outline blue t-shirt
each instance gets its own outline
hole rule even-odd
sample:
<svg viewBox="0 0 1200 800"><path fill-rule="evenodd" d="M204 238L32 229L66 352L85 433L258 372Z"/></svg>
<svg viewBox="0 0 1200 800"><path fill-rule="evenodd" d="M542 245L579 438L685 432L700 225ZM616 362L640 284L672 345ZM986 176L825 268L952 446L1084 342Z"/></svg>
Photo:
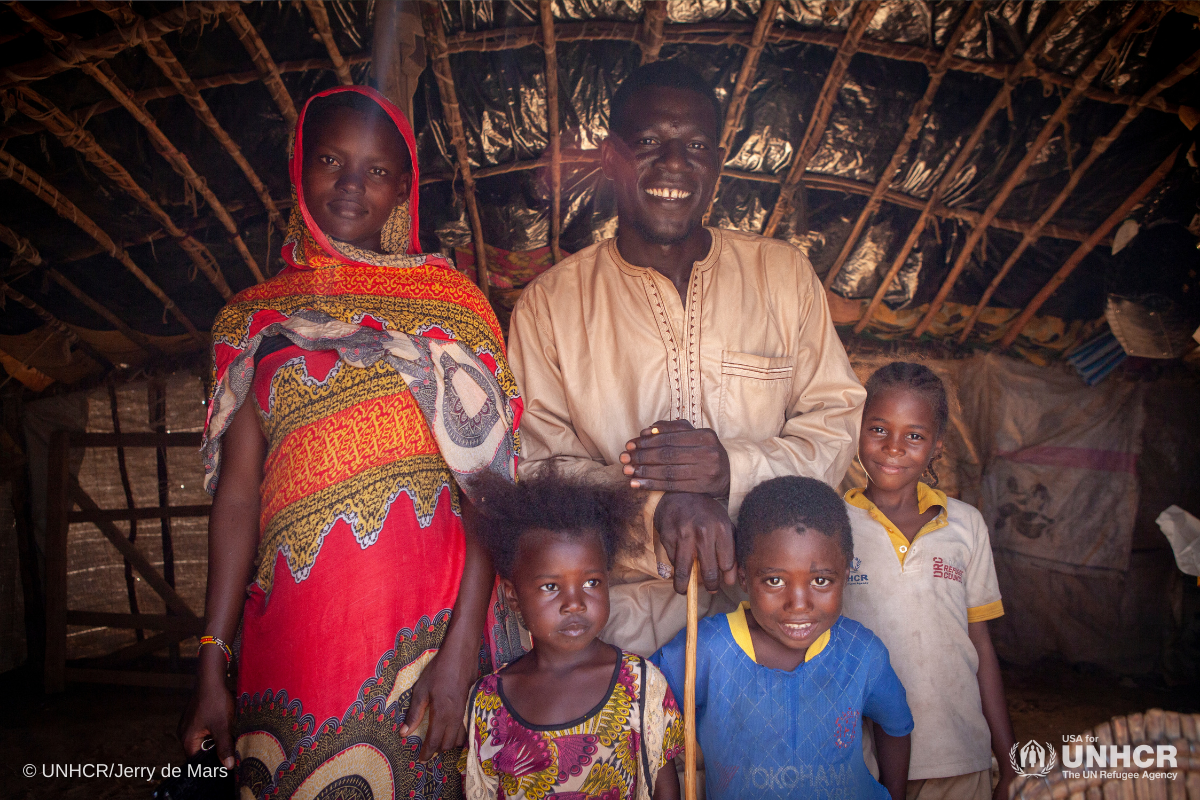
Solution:
<svg viewBox="0 0 1200 800"><path fill-rule="evenodd" d="M743 628L741 638L751 646L741 609L730 614L701 619L698 629L696 701L698 741L705 757L706 795L711 800L750 798L813 798L817 800L859 800L863 798L890 798L887 790L872 777L863 760L862 716L872 718L892 737L909 734L914 727L904 688L890 665L887 648L869 629L842 616L837 620L823 649L789 672L759 665L735 638L731 625ZM660 668L681 705L684 697L685 631L672 640L649 659Z"/></svg>

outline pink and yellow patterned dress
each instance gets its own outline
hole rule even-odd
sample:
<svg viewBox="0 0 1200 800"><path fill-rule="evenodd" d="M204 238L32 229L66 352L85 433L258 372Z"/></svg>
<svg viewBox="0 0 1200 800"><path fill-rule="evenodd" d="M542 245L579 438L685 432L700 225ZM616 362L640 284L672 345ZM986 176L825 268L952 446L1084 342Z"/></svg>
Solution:
<svg viewBox="0 0 1200 800"><path fill-rule="evenodd" d="M464 780L468 800L516 799L541 800L548 797L573 800L649 800L657 773L683 750L684 728L681 713L661 671L637 654L621 651L605 698L584 717L558 725L536 726L522 719L504 696L501 672L490 675L477 682L468 718L469 741Z"/></svg>

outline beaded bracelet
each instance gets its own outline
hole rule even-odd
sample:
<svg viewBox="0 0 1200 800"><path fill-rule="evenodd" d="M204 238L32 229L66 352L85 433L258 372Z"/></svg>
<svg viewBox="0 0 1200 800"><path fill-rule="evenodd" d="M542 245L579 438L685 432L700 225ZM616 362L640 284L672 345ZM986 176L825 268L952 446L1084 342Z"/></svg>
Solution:
<svg viewBox="0 0 1200 800"><path fill-rule="evenodd" d="M200 637L199 644L201 647L207 644L215 645L219 647L224 655L228 666L232 659L232 651L228 644L222 640L214 636L208 635Z"/></svg>

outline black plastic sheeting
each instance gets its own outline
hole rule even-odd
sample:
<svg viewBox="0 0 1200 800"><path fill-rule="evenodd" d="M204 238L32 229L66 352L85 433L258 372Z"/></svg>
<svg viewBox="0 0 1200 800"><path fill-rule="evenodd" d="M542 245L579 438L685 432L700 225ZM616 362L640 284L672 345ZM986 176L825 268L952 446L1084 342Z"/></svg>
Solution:
<svg viewBox="0 0 1200 800"><path fill-rule="evenodd" d="M821 144L807 171L873 184L889 160L928 81L925 66L858 53L852 61ZM473 169L535 158L546 147L544 58L539 46L519 50L452 55ZM776 176L786 173L834 56L832 48L803 44L767 45L760 60L741 130L726 160L730 169ZM1147 109L1097 163L1056 216L1055 223L1086 231L1096 227L1189 132L1176 118ZM1032 80L1019 85L942 201L948 206L983 211L1067 92ZM953 71L944 80L922 130L890 187L923 201L939 181L999 87L997 79ZM605 133L611 91L641 59L635 44L609 41L558 44L564 148L594 148ZM1109 132L1126 108L1084 99L1057 132L1000 211L1000 218L1033 222L1055 196L1096 137ZM529 171L480 180L485 241L500 248L522 250L547 245L549 186L544 172ZM1175 14L1134 34L1093 85L1116 92L1136 94L1164 75L1195 48L1197 37L1178 34L1193 21ZM820 275L829 269L865 202L865 197L810 187L777 234L806 249ZM871 297L916 220L918 211L885 203L861 237L831 288L847 298ZM1057 4L1006 2L991 5L963 38L955 54L985 61L1014 62L1058 9ZM926 302L937 292L969 231L961 221L943 220L927 228L884 300L893 309ZM1075 76L1127 19L1133 3L1093 3L1054 36L1036 61L1039 67ZM615 211L602 177L591 169L566 172L563 247L570 252L612 234ZM865 35L889 41L939 47L965 11L962 3L885 2ZM1023 307L1079 243L1044 237L1022 257L990 302L997 306ZM771 183L725 178L721 183L711 224L760 231L775 204L779 188ZM1103 275L1111 258L1099 247L1042 311L1072 319L1098 317L1103 311ZM449 31L536 25L535 3L446 3L443 16ZM972 258L948 299L974 304L1021 235L992 228ZM700 70L726 102L745 49L730 45L666 45L659 57L682 60ZM432 79L427 76L418 118L423 155L451 167L451 148ZM754 21L758 3L688 1L670 3L668 22ZM844 29L854 6L842 3L788 2L781 11L786 24L807 28ZM425 235L447 249L468 244L470 234L460 201L426 211ZM635 21L641 16L639 3L556 2L556 19ZM1194 190L1161 211L1186 224L1196 212ZM1165 95L1174 101L1194 95L1197 83L1188 79ZM1182 158L1171 181L1195 184Z"/></svg>
<svg viewBox="0 0 1200 800"><path fill-rule="evenodd" d="M519 49L451 55L473 170L538 159L547 147L544 55L539 45ZM44 176L129 249L132 256L202 329L206 328L223 301L170 240L144 243L154 220L82 159L47 133L10 138L3 146ZM929 79L925 66L859 53L853 59L809 172L873 185L889 160ZM768 177L786 174L834 56L832 47L783 42L765 47L727 167ZM0 180L0 222L28 237L55 267L147 334L180 334L181 328L131 275L104 254L78 259L95 244L13 183ZM1142 113L1092 169L1053 220L1081 231L1094 229L1179 144L1185 153L1195 138L1176 117L1150 108ZM86 127L180 223L210 247L235 290L251 284L250 274L208 211L149 144L143 130L122 110L96 115ZM642 58L633 41L559 42L559 89L564 150L594 152L606 133L612 91ZM943 200L952 207L984 210L1067 91L1029 79L1018 86ZM930 112L890 188L920 201L928 197L1001 84L994 78L952 70L944 80ZM180 97L150 101L151 112L235 214L251 252L278 270L279 231L268 234L265 215L245 179ZM1111 129L1126 107L1083 99L1001 210L1001 218L1033 222L1061 188L1096 138ZM484 240L506 250L528 250L548 245L550 180L546 170L526 170L478 180ZM285 169L286 124L261 83L207 89L205 97L278 200L289 198ZM1200 46L1195 18L1174 11L1133 35L1094 86L1135 96L1173 69ZM807 185L776 234L805 248L820 275L828 271L866 200L864 196ZM992 2L959 43L956 56L1012 64L1058 9L1057 2ZM833 284L833 291L850 298L871 297L919 215L915 209L884 203ZM570 253L613 234L616 221L613 194L594 163L564 165L562 247ZM941 219L927 228L884 300L892 308L919 305L934 296L970 231L963 222ZM1135 3L1092 1L1036 55L1038 67L1077 75L1128 17ZM885 0L866 32L867 38L940 49L966 9L965 3ZM263 3L243 7L278 61L327 57L300 3ZM254 67L226 24L165 37L193 78ZM422 188L422 239L427 248L449 252L470 242L460 183L437 179ZM1100 246L1041 311L1070 319L1100 317L1109 275L1124 269ZM414 101L419 156L426 178L455 174L453 152L432 73L426 70ZM1045 236L1025 253L992 299L993 306L1023 307L1079 244ZM1175 169L1134 215L1149 237L1162 219L1188 227L1197 213L1198 171L1181 155ZM780 193L775 183L724 178L713 211L712 224L760 232ZM441 5L449 33L538 25L536 0L503 3L472 0ZM659 57L684 61L700 70L726 103L746 49L738 45L665 45ZM1019 234L991 228L948 298L973 304L1020 239ZM9 268L6 279L67 322L103 329L110 326L32 269ZM670 0L667 23L755 22L758 0ZM837 0L784 0L779 19L790 28L844 31L855 5ZM335 0L327 5L337 41L346 55L370 48L374 2ZM643 4L621 0L555 0L554 15L561 23L588 20L640 21ZM110 98L76 70L37 83L35 88L63 108L76 109ZM113 68L135 91L166 83L141 50L133 49L111 60ZM284 73L284 81L296 101L336 83L333 72ZM85 38L112 30L104 16L89 12L54 23ZM43 52L38 36L28 35L6 43L0 66L27 60ZM38 320L10 301L0 317L0 334L36 328ZM1200 81L1194 75L1162 94L1167 102L1199 105ZM167 11L173 2L138 4L143 15ZM11 12L0 9L0 23L12 30ZM353 67L356 80L366 80L367 65Z"/></svg>

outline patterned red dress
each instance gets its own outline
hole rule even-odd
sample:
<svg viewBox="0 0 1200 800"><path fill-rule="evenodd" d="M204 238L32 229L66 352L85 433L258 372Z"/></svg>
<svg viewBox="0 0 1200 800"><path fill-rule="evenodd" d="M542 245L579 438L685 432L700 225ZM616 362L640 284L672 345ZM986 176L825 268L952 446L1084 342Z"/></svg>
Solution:
<svg viewBox="0 0 1200 800"><path fill-rule="evenodd" d="M442 258L420 255L415 240L417 165L410 202L397 208L384 231L385 254L368 253L327 239L311 221L300 191L302 113L291 165L297 201L283 254L290 265L280 276L238 294L214 322L214 383L204 450L210 492L219 480L220 438L241 403L253 402L267 443L255 579L247 591L238 661L238 778L243 796L359 799L461 797L457 750L423 765L415 762L424 726L403 740L396 732L407 712L412 686L441 645L457 595L466 558L458 493L482 470L514 475L521 401L505 360L499 324L481 293ZM512 658L515 623L494 596L485 642L481 642L481 673ZM341 87L373 98L388 111L415 152L410 128L393 105L362 87Z"/></svg>

